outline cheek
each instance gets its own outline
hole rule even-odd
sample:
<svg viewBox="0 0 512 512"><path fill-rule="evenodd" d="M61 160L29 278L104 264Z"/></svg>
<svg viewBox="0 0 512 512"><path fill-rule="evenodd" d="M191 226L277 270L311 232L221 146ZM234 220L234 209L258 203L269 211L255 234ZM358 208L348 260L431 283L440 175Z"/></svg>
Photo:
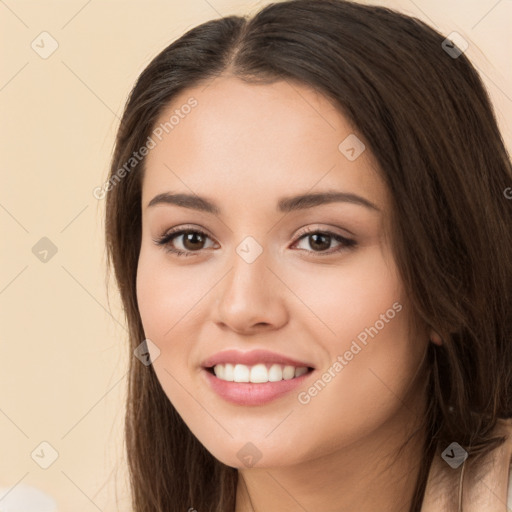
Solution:
<svg viewBox="0 0 512 512"><path fill-rule="evenodd" d="M142 246L139 258L136 287L138 305L145 334L149 339L153 337L157 340L173 340L173 333L190 324L190 319L197 311L197 307L201 299L211 287L210 280L203 270L194 269L193 265L180 267L172 264L163 249L156 251ZM167 343L160 349L168 349L171 344Z"/></svg>
<svg viewBox="0 0 512 512"><path fill-rule="evenodd" d="M381 329L362 331L369 333L364 344L358 338L348 336L343 349L331 352L331 364L324 368L318 379L305 389L300 397L304 418L308 413L312 417L323 416L321 442L315 453L328 453L335 446L341 448L381 428L384 424L404 415L404 411L416 411L417 416L421 415L421 402L419 398L419 387L413 387L413 383L421 364L425 344L410 338L405 307Z"/></svg>
<svg viewBox="0 0 512 512"><path fill-rule="evenodd" d="M290 272L284 279L294 284L292 289L305 305L303 309L311 329L311 335L315 336L313 326L317 329L316 341L321 340L329 352L347 350L347 343L359 335L364 338L366 330L379 321L378 327L382 327L381 315L385 316L384 320L393 319L398 316L395 311L401 307L392 305L396 303L403 304L403 293L400 279L393 264L383 256L378 245L376 245L350 255L338 266L320 266L313 272L309 269L301 269L293 268L289 271L283 268L283 272ZM389 321L384 325L389 329Z"/></svg>
<svg viewBox="0 0 512 512"><path fill-rule="evenodd" d="M404 415L404 410L421 412L420 387L412 386L422 363L426 343L421 339L416 339L410 331L407 304L400 295L395 293L385 294L381 291L376 295L362 293L356 297L366 300L359 303L362 311L355 310L352 317L348 316L346 323L338 321L337 340L328 347L330 362L319 372L318 379L302 390L299 401L303 408L302 417L323 415L324 420L319 427L322 431L321 440L314 453L328 453L335 446L340 448L376 431L383 425Z"/></svg>
<svg viewBox="0 0 512 512"><path fill-rule="evenodd" d="M159 349L159 357L153 360L153 367L163 389L177 409L181 402L190 401L190 395L183 392L185 386L188 392L193 392L196 383L192 378L198 371L198 350L196 343L207 322L209 311L209 293L219 281L219 269L212 266L191 265L178 265L171 260L172 256L167 253L142 245L139 258L136 285L138 306L145 336L151 340Z"/></svg>
<svg viewBox="0 0 512 512"><path fill-rule="evenodd" d="M139 258L136 287L138 306L145 337L153 342L158 348L157 358L151 353L152 365L163 389L170 400L174 402L175 382L171 376L181 382L187 369L189 358L186 341L188 337L184 330L192 304L188 304L194 298L193 283L189 280L186 284L183 274L165 262L165 257L152 250L146 250L142 246ZM180 290L187 290L181 294Z"/></svg>
<svg viewBox="0 0 512 512"><path fill-rule="evenodd" d="M193 329L196 324L193 317L197 310L195 306L205 294L205 280L193 279L192 267L181 268L171 265L166 256L142 246L139 258L136 285L138 306L145 335L159 348L158 358L152 357L152 365L163 390L178 411L186 410L187 423L196 423L201 414L201 409L195 410L191 404L190 393L194 394L194 389L190 382L192 340L194 336ZM202 281L202 287L198 281Z"/></svg>
<svg viewBox="0 0 512 512"><path fill-rule="evenodd" d="M315 428L323 431L321 438L327 441L326 450L332 449L332 443L344 444L374 430L398 412L407 393L411 391L411 384L420 365L426 346L422 339L416 339L409 329L410 312L396 268L388 263L378 250L366 252L364 257L358 256L357 265L350 265L350 271L339 271L334 278L332 272L316 273L314 279L304 278L296 291L318 318L311 317L307 325L310 334L318 345L322 346L328 356L324 366L318 371L318 379L299 391L297 398L306 423L312 418L325 418Z"/></svg>

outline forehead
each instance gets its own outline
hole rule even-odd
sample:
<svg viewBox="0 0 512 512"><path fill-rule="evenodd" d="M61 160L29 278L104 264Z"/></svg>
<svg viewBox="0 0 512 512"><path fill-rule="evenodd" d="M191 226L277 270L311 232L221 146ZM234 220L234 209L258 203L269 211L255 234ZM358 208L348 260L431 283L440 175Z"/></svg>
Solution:
<svg viewBox="0 0 512 512"><path fill-rule="evenodd" d="M235 77L219 77L211 81L181 92L162 113L155 126L151 136L155 143L146 158L143 186L143 204L147 204L155 194L175 190L221 196L229 192L233 200L250 201L251 197L275 197L288 193L313 189L344 189L371 197L373 202L383 206L385 199L385 190L370 150L366 149L354 160L353 155L361 151L364 139L328 98L305 85L282 81L264 85L247 83Z"/></svg>

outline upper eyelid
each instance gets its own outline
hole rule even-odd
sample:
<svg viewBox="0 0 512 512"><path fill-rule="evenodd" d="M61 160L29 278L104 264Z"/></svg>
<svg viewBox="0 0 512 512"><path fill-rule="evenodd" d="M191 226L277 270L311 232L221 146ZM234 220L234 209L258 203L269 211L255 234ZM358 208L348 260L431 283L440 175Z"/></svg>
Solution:
<svg viewBox="0 0 512 512"><path fill-rule="evenodd" d="M345 238L346 238L350 237L340 233L339 233L332 228L311 227L310 225L300 229L297 235L294 236L301 238L303 235L315 233L324 233L339 236ZM349 235L352 236L354 235Z"/></svg>
<svg viewBox="0 0 512 512"><path fill-rule="evenodd" d="M173 235L182 234L185 232L198 232L207 236L211 238L211 239L215 239L208 231L202 228L197 227L193 226L183 225L185 226L180 226L166 230L163 234L158 236L158 239L162 239L168 237L166 236Z"/></svg>

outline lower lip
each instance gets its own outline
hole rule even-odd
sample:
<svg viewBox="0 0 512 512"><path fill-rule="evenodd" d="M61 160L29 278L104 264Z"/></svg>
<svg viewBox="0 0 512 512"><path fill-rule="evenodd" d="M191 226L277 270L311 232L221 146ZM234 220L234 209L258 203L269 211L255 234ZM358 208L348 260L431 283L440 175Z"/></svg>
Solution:
<svg viewBox="0 0 512 512"><path fill-rule="evenodd" d="M292 391L303 384L304 382L313 372L311 371L299 377L287 380L283 380L275 382L257 383L240 383L221 380L204 368L203 372L211 388L221 397L229 402L239 405L249 406L262 405L270 402Z"/></svg>

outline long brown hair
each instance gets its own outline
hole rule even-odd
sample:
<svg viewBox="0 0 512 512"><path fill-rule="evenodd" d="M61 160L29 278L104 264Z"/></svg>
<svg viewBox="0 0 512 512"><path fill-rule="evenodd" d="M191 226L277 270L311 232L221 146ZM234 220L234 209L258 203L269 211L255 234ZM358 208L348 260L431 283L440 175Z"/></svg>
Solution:
<svg viewBox="0 0 512 512"><path fill-rule="evenodd" d="M445 37L419 20L379 6L367 6L341 0L292 0L268 5L250 19L234 16L213 20L192 29L158 54L140 75L128 99L117 136L106 196L106 245L109 264L114 270L129 328L130 354L145 338L137 305L135 281L141 238L141 185L145 159L133 163L132 154L145 145L158 117L178 93L221 74L229 74L251 83L287 80L309 85L331 99L367 140L391 195L391 232L395 260L415 315L442 336L443 346L428 344L428 409L424 424L428 437L411 511L420 509L434 444L456 441L475 459L501 444L503 439L491 435L498 418L512 416L512 330L511 307L512 279L512 203L503 192L512 184L512 168L487 92L465 53L455 57L443 43ZM139 512L185 511L192 507L201 512L234 512L238 472L215 459L194 437L164 393L152 368L131 356L125 429L134 511ZM118 173L120 169L130 161L128 172Z"/></svg>

